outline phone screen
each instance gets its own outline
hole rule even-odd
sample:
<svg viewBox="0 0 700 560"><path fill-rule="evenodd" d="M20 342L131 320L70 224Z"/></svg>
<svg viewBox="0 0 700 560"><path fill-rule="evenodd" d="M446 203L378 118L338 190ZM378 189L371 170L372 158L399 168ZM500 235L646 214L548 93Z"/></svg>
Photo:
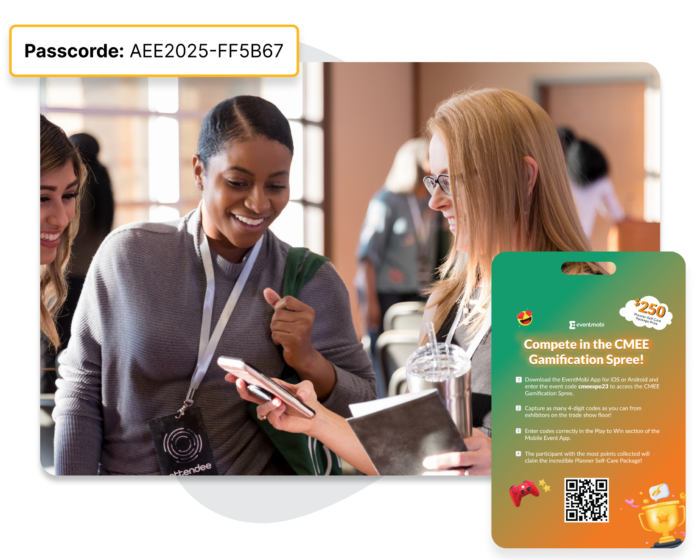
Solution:
<svg viewBox="0 0 700 560"><path fill-rule="evenodd" d="M281 393L289 398L297 400L299 399L290 393L284 388L271 379L267 378L268 381L278 389Z"/></svg>
<svg viewBox="0 0 700 560"><path fill-rule="evenodd" d="M247 389L252 393L265 400L269 402L273 399L275 395L256 385L251 384L247 384Z"/></svg>

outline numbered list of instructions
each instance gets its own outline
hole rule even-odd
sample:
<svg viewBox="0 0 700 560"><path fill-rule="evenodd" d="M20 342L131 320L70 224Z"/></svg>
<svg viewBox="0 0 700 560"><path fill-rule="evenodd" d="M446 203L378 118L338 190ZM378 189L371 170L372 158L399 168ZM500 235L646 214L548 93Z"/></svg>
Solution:
<svg viewBox="0 0 700 560"><path fill-rule="evenodd" d="M533 336L522 340L521 356L528 362L513 378L513 394L515 398L514 429L517 437L515 455L526 463L583 465L608 464L640 465L650 456L668 428L660 401L666 401L675 377L661 376L660 360L654 359L654 334L669 325L673 315L656 298L648 297L628 301L619 314L640 329L640 336L570 336L545 340Z"/></svg>
<svg viewBox="0 0 700 560"><path fill-rule="evenodd" d="M516 457L522 457L526 463L594 464L598 463L639 465L652 452L644 443L648 438L623 438L625 445L621 448L620 435L659 435L662 429L653 422L653 415L645 414L645 404L654 400L654 394L661 389L662 381L657 377L642 374L635 366L643 366L653 345L648 338L606 340L600 338L551 341L527 339L522 344L529 364L542 367L527 368L527 374L513 376L514 394L519 396L521 402L515 406L516 418L515 434L522 435L522 444L515 451ZM559 445L533 445L536 441Z"/></svg>

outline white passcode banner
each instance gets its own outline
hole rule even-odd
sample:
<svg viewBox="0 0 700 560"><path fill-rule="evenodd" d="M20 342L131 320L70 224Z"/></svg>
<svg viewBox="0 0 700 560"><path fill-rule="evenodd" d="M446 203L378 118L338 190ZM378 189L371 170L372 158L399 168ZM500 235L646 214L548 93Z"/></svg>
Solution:
<svg viewBox="0 0 700 560"><path fill-rule="evenodd" d="M10 30L10 43L11 47L10 72L15 76L275 76L295 76L298 72L299 48L299 31L295 25L267 26L48 26L15 25Z"/></svg>

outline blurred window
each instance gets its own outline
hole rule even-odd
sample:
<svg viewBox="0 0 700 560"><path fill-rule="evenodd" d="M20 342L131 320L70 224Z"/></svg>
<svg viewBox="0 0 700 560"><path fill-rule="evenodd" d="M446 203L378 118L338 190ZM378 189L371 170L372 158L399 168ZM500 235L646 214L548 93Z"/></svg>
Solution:
<svg viewBox="0 0 700 560"><path fill-rule="evenodd" d="M276 235L293 246L305 246L322 255L324 249L323 176L324 146L323 63L303 63L296 78L41 78L41 113L61 127L68 135L83 132L93 135L101 145L99 160L107 167L112 179L115 202L114 227L136 221L165 221L175 219L197 207L202 195L194 187L191 158L195 153L200 124L207 112L222 100L241 94L258 95L277 105L290 122L295 148L290 180L291 188L289 205L271 227Z"/></svg>

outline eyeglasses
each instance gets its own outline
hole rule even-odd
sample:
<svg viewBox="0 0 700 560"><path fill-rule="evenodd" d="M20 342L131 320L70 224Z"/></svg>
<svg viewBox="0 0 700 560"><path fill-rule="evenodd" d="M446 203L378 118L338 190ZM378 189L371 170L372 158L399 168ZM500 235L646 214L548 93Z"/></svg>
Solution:
<svg viewBox="0 0 700 560"><path fill-rule="evenodd" d="M443 192L449 197L451 197L449 175L445 174L440 174L437 178L430 176L424 177L423 182L432 197L438 184L442 188Z"/></svg>

